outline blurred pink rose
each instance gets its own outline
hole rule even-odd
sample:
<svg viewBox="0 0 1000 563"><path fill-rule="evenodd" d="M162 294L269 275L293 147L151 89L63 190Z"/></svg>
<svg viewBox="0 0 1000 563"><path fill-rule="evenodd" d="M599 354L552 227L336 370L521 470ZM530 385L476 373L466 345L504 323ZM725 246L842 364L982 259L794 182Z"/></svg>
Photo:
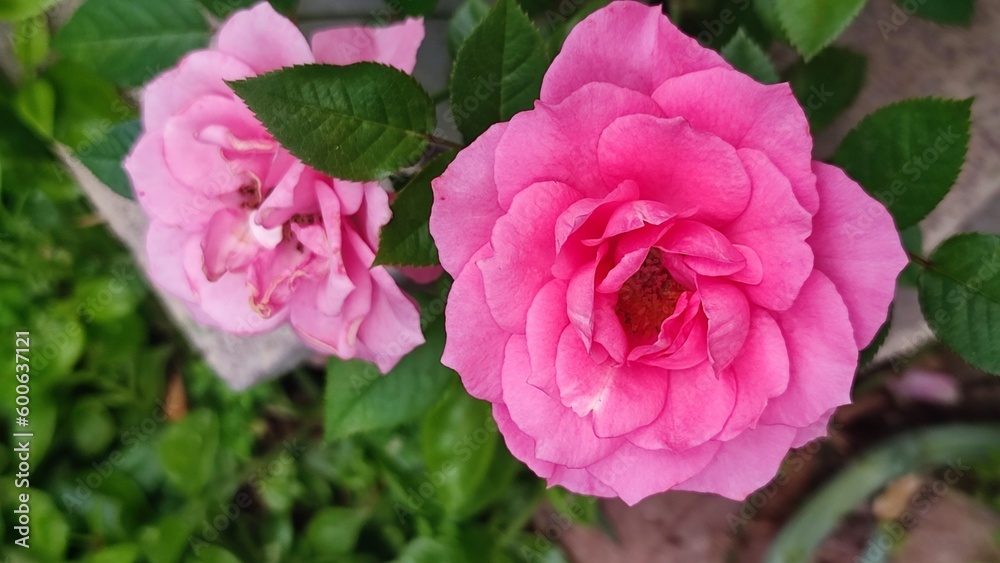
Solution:
<svg viewBox="0 0 1000 563"><path fill-rule="evenodd" d="M224 81L249 77L288 66L307 63L346 64L374 60L411 72L424 32L421 20L413 20L383 28L353 27L316 32L310 44L290 21L264 3L234 14L222 25L210 49L194 52L148 85L142 95L142 117L145 131L125 163L139 201L151 220L147 238L150 276L158 286L184 300L198 321L240 335L261 333L288 322L304 342L321 353L373 361L384 373L406 353L423 342L416 305L401 291L384 267L371 268L381 227L391 218L387 192L376 183L354 183L331 178L311 169L282 149Z"/></svg>
<svg viewBox="0 0 1000 563"><path fill-rule="evenodd" d="M447 306L444 363L458 371L470 393L493 403L493 413L511 451L551 484L586 494L620 497L630 504L667 489L713 492L739 500L771 480L788 450L824 434L833 409L848 402L858 357L885 320L897 276L907 261L889 213L840 170L811 160L812 144L807 122L788 85L765 86L732 69L721 57L679 32L657 8L629 1L610 4L578 25L548 71L536 107L490 129L463 152L435 183L431 228L445 269L456 278Z"/></svg>

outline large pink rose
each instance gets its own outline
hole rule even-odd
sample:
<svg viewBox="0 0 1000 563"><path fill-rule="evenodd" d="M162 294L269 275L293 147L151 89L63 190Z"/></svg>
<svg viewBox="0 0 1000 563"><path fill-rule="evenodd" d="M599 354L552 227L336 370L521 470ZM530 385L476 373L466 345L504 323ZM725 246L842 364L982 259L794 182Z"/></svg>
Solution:
<svg viewBox="0 0 1000 563"><path fill-rule="evenodd" d="M325 30L314 35L311 46L291 22L264 3L233 15L221 27L210 49L194 52L148 85L141 96L144 132L125 163L140 203L151 219L147 240L150 276L157 285L184 300L198 321L238 334L255 334L288 322L305 343L322 353L373 360L383 372L391 368L404 354L423 341L417 308L382 267L371 268L380 230L390 217L387 192L376 183L354 183L331 178L311 169L282 149L225 82L305 63L347 64L375 60L411 72L423 34L423 23L415 19L387 28L349 28Z"/></svg>
<svg viewBox="0 0 1000 563"><path fill-rule="evenodd" d="M681 33L655 8L624 0L599 11L575 27L547 73L535 108L491 128L463 152L435 183L431 228L444 266L456 278L446 310L448 341L442 361L459 372L470 394L493 403L493 412L510 450L550 483L581 493L620 497L630 504L668 488L712 492L739 500L772 478L787 450L824 435L833 409L848 402L859 351L871 341L885 319L905 256L888 212L839 169L813 161L808 124L788 85L765 86L734 70L722 58Z"/></svg>

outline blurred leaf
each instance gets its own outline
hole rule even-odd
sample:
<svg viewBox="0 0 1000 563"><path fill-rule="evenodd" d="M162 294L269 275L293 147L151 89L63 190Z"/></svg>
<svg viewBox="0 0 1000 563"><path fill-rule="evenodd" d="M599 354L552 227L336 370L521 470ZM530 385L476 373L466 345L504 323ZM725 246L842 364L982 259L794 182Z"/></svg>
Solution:
<svg viewBox="0 0 1000 563"><path fill-rule="evenodd" d="M43 14L34 17L22 20L14 24L11 36L15 56L22 66L29 74L46 59L49 51L50 36L47 17Z"/></svg>
<svg viewBox="0 0 1000 563"><path fill-rule="evenodd" d="M195 0L172 0L168 2L157 2L126 0L87 0L57 34L52 45L66 57L83 63L114 83L126 86L139 86L146 83L161 71L175 64L181 56L190 51L208 45L210 29Z"/></svg>
<svg viewBox="0 0 1000 563"><path fill-rule="evenodd" d="M772 36L786 43L789 43L787 36L780 18L778 14L777 0L753 0L753 7L755 12L765 28L769 31Z"/></svg>
<svg viewBox="0 0 1000 563"><path fill-rule="evenodd" d="M967 26L971 24L975 9L975 0L896 0L896 3L908 11L915 5L916 9L916 15L922 18L944 24Z"/></svg>
<svg viewBox="0 0 1000 563"><path fill-rule="evenodd" d="M375 63L366 62L346 66L308 65L286 68L256 77L229 83L282 145L305 162L337 178L360 181L381 179L418 160L426 147L435 123L434 103L416 80L400 70Z"/></svg>
<svg viewBox="0 0 1000 563"><path fill-rule="evenodd" d="M155 524L144 529L140 535L140 542L143 553L150 563L176 563L189 546L189 537L200 539L201 529L197 529L199 525L208 526L203 520L204 512L200 506L190 506L179 512L172 513L162 517Z"/></svg>
<svg viewBox="0 0 1000 563"><path fill-rule="evenodd" d="M727 44L723 46L720 52L724 58L738 70L765 84L773 84L779 81L778 74L769 56L760 46L747 36L742 27Z"/></svg>
<svg viewBox="0 0 1000 563"><path fill-rule="evenodd" d="M218 444L218 419L213 412L204 409L190 412L179 421L167 427L161 435L158 446L159 457L168 481L175 487L189 496L194 497L201 493L213 472Z"/></svg>
<svg viewBox="0 0 1000 563"><path fill-rule="evenodd" d="M764 560L765 563L785 563L812 560L812 555L825 537L852 511L863 501L901 475L929 470L948 463L960 475L970 469L967 464L996 453L1000 439L1000 425L949 425L924 429L901 435L880 445L851 464L810 497L784 526L772 544Z"/></svg>
<svg viewBox="0 0 1000 563"><path fill-rule="evenodd" d="M420 433L420 442L426 468L426 472L435 488L436 499L446 512L456 518L468 516L467 507L475 503L477 490L490 469L498 437L498 432L492 416L491 405L473 398L467 394L458 382L454 382L448 394L423 417Z"/></svg>
<svg viewBox="0 0 1000 563"><path fill-rule="evenodd" d="M306 528L302 540L305 551L305 557L314 560L340 554L348 554L354 549L361 527L368 517L364 510L356 508L332 507L326 507L317 512L312 518Z"/></svg>
<svg viewBox="0 0 1000 563"><path fill-rule="evenodd" d="M230 552L220 547L213 545L206 545L197 550L197 555L191 556L185 560L189 563L241 563L241 560Z"/></svg>
<svg viewBox="0 0 1000 563"><path fill-rule="evenodd" d="M133 563L139 559L139 549L137 545L130 543L120 544L102 549L87 556L82 563Z"/></svg>
<svg viewBox="0 0 1000 563"><path fill-rule="evenodd" d="M499 0L492 12L473 30L459 50L454 63L451 78L451 108L458 127L467 142L471 142L495 123L509 120L514 114L531 108L538 96L548 61L540 34L514 0Z"/></svg>
<svg viewBox="0 0 1000 563"><path fill-rule="evenodd" d="M806 60L810 60L841 34L846 27L851 23L865 5L867 0L774 0L774 6L782 27L791 43L803 56Z"/></svg>
<svg viewBox="0 0 1000 563"><path fill-rule="evenodd" d="M55 503L47 492L33 487L27 492L30 496L30 553L34 559L42 561L66 561L65 555L68 544L70 529L65 517L59 510Z"/></svg>
<svg viewBox="0 0 1000 563"><path fill-rule="evenodd" d="M328 364L325 408L325 439L335 440L360 432L393 427L418 418L438 399L454 373L440 363L444 340L443 323L439 320L424 331L427 342L408 354L384 377L373 364L356 360L344 361L332 358Z"/></svg>
<svg viewBox="0 0 1000 563"><path fill-rule="evenodd" d="M135 116L135 110L123 101L115 86L95 74L88 68L70 60L61 59L45 71L44 77L51 81L57 93L57 100L54 135L59 142L76 151L86 151L87 147L104 139L117 123Z"/></svg>
<svg viewBox="0 0 1000 563"><path fill-rule="evenodd" d="M70 425L74 444L79 452L88 457L96 456L105 450L115 438L117 433L117 426L114 419L104 405L96 399L86 399L75 403L70 412Z"/></svg>
<svg viewBox="0 0 1000 563"><path fill-rule="evenodd" d="M461 563L465 559L459 550L441 541L424 537L420 537L409 543L393 563Z"/></svg>
<svg viewBox="0 0 1000 563"><path fill-rule="evenodd" d="M960 101L921 98L902 101L879 109L862 120L845 138L832 159L873 196L887 206L900 230L915 224L933 210L955 183L964 162L969 142L972 99Z"/></svg>
<svg viewBox="0 0 1000 563"><path fill-rule="evenodd" d="M76 157L106 186L118 195L130 199L135 199L135 193L132 189L132 183L129 179L122 164L142 130L142 124L137 120L117 124L107 136L91 145L85 147L83 151L76 153Z"/></svg>
<svg viewBox="0 0 1000 563"><path fill-rule="evenodd" d="M490 12L490 7L485 0L465 0L456 10L449 22L448 31L448 42L449 50L453 56L457 53L462 44L472 32Z"/></svg>
<svg viewBox="0 0 1000 563"><path fill-rule="evenodd" d="M380 232L380 242L374 265L420 266L434 266L439 264L437 249L429 231L429 221L433 197L431 181L440 176L455 158L456 152L447 152L440 155L430 162L407 183L392 203L392 218Z"/></svg>
<svg viewBox="0 0 1000 563"><path fill-rule="evenodd" d="M789 81L794 94L808 117L811 130L815 133L827 127L845 110L854 102L864 84L867 68L867 58L851 50L830 46L809 62L799 64L793 69Z"/></svg>
<svg viewBox="0 0 1000 563"><path fill-rule="evenodd" d="M859 352L859 369L863 369L869 365L875 357L883 345L888 335L891 328L892 311L892 307L890 307L888 318L878 331L870 344Z"/></svg>
<svg viewBox="0 0 1000 563"><path fill-rule="evenodd" d="M0 20L15 21L22 20L36 16L58 3L61 0L4 0L0 5Z"/></svg>
<svg viewBox="0 0 1000 563"><path fill-rule="evenodd" d="M938 337L971 365L1000 376L1000 236L989 234L965 233L949 238L933 252L919 279L919 292L921 309L931 328Z"/></svg>
<svg viewBox="0 0 1000 563"><path fill-rule="evenodd" d="M18 92L14 101L14 107L25 124L32 128L35 133L43 138L47 139L52 137L55 119L56 97L55 91L50 83L42 79L36 79L24 85Z"/></svg>

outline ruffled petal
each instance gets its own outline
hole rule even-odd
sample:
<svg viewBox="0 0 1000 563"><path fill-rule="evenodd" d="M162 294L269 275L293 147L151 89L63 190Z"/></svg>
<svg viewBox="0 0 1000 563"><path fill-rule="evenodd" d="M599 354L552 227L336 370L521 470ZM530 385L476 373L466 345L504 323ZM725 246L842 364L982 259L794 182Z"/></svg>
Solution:
<svg viewBox="0 0 1000 563"><path fill-rule="evenodd" d="M354 26L323 30L314 34L311 39L312 49L316 62L323 64L348 65L360 62L376 62L392 66L407 73L412 73L416 63L417 52L424 38L425 31L422 19L407 19L400 23L381 27Z"/></svg>

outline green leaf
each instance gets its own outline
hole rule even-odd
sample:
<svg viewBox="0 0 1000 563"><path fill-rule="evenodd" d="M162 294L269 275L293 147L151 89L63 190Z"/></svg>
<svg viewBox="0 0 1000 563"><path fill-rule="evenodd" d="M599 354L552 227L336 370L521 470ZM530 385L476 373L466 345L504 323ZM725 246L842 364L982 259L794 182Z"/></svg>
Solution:
<svg viewBox="0 0 1000 563"><path fill-rule="evenodd" d="M84 150L86 146L102 140L115 124L134 118L136 114L135 109L123 100L115 86L102 78L86 67L73 61L62 59L47 69L43 76L53 84L56 91L58 100L55 116L54 136L57 141L76 151Z"/></svg>
<svg viewBox="0 0 1000 563"><path fill-rule="evenodd" d="M438 0L390 0L390 6L398 6L404 15L413 16L424 16L433 12L438 3Z"/></svg>
<svg viewBox="0 0 1000 563"><path fill-rule="evenodd" d="M972 365L989 372L1000 375L1000 236L989 234L965 233L948 239L933 252L919 279L919 296L922 311L930 327L941 340Z"/></svg>
<svg viewBox="0 0 1000 563"><path fill-rule="evenodd" d="M392 563L462 563L465 559L459 550L442 541L425 537L419 537L408 544Z"/></svg>
<svg viewBox="0 0 1000 563"><path fill-rule="evenodd" d="M975 9L975 0L895 0L901 7L908 12L916 5L915 15L935 22L944 24L966 26L970 25Z"/></svg>
<svg viewBox="0 0 1000 563"><path fill-rule="evenodd" d="M351 553L355 546L360 531L368 516L366 511L358 508L326 507L318 511L312 518L306 528L302 540L305 551L305 556L311 560L326 557Z"/></svg>
<svg viewBox="0 0 1000 563"><path fill-rule="evenodd" d="M425 336L428 341L406 356L387 375L382 375L374 365L357 360L343 361L332 358L327 369L328 375L325 396L325 439L335 440L360 432L393 427L417 419L439 398L454 373L440 363L444 340L443 322L439 321L428 327Z"/></svg>
<svg viewBox="0 0 1000 563"><path fill-rule="evenodd" d="M783 29L792 45L808 60L816 55L836 38L854 19L865 5L866 0L774 0L774 6Z"/></svg>
<svg viewBox="0 0 1000 563"><path fill-rule="evenodd" d="M789 43L786 33L783 29L776 4L777 0L753 0L753 6L754 10L762 24L773 37L779 39L785 43Z"/></svg>
<svg viewBox="0 0 1000 563"><path fill-rule="evenodd" d="M805 111L809 121L811 130L815 133L827 127L845 110L852 104L857 97L864 83L867 69L867 58L851 50L831 46L807 63L801 63L793 69L789 81L794 94Z"/></svg>
<svg viewBox="0 0 1000 563"><path fill-rule="evenodd" d="M416 80L402 71L375 63L360 63L348 66L308 65L287 68L230 84L281 144L306 163L337 178L359 181L378 180L418 160L426 147L435 123L434 103Z"/></svg>
<svg viewBox="0 0 1000 563"><path fill-rule="evenodd" d="M207 409L189 412L184 418L168 427L162 434L158 446L158 452L165 475L172 485L189 496L194 498L201 493L213 473L219 438L219 423L215 414Z"/></svg>
<svg viewBox="0 0 1000 563"><path fill-rule="evenodd" d="M738 70L765 84L776 84L779 80L779 76L770 58L764 50L746 34L741 27L730 41L720 51L723 57Z"/></svg>
<svg viewBox="0 0 1000 563"><path fill-rule="evenodd" d="M105 405L96 399L85 399L74 404L70 412L70 424L74 444L79 452L88 457L93 457L104 451L112 442L118 433L118 426Z"/></svg>
<svg viewBox="0 0 1000 563"><path fill-rule="evenodd" d="M59 510L56 504L48 493L33 487L29 492L30 496L30 502L31 532L30 537L31 555L41 561L66 561L65 554L69 539L70 527L65 517Z"/></svg>
<svg viewBox="0 0 1000 563"><path fill-rule="evenodd" d="M186 559L186 563L241 563L241 560L234 555L229 551L218 546L212 545L199 546L196 554Z"/></svg>
<svg viewBox="0 0 1000 563"><path fill-rule="evenodd" d="M454 55L460 48L463 43L472 32L487 16L490 12L490 6L483 0L465 0L454 13L448 25L448 44L450 52Z"/></svg>
<svg viewBox="0 0 1000 563"><path fill-rule="evenodd" d="M451 75L451 107L457 126L469 143L495 123L509 120L514 114L532 107L539 94L542 80L548 62L541 36L529 19L513 0L499 0L494 9L469 36L458 51Z"/></svg>
<svg viewBox="0 0 1000 563"><path fill-rule="evenodd" d="M459 383L455 380L445 398L432 408L421 422L420 440L426 471L436 488L437 501L450 516L461 518L469 515L465 508L478 502L476 494L490 468L498 440L497 426L493 418L490 404L473 398L466 393Z"/></svg>
<svg viewBox="0 0 1000 563"><path fill-rule="evenodd" d="M961 101L922 98L904 101L881 108L863 119L845 138L832 159L872 195L887 206L901 230L915 224L932 211L948 192L956 180L963 165L968 147L972 99Z"/></svg>
<svg viewBox="0 0 1000 563"><path fill-rule="evenodd" d="M913 225L900 233L902 243L905 250L912 255L923 256L923 236L921 231L919 225ZM919 265L911 261L904 269L898 278L897 283L909 287L917 287L918 278L921 271Z"/></svg>
<svg viewBox="0 0 1000 563"><path fill-rule="evenodd" d="M91 145L83 147L75 156L103 183L116 193L130 199L134 199L134 193L129 180L123 168L123 160L130 150L141 131L141 123L137 120L119 124L110 131L107 136Z"/></svg>
<svg viewBox="0 0 1000 563"><path fill-rule="evenodd" d="M456 156L456 152L448 152L440 155L429 163L404 186L392 204L392 217L388 224L381 230L379 248L373 264L378 265L421 266L432 266L439 265L437 250L429 230L429 221L433 198L431 181L441 175Z"/></svg>
<svg viewBox="0 0 1000 563"><path fill-rule="evenodd" d="M47 17L43 14L20 21L14 24L11 36L15 56L25 70L32 71L44 61L49 51L50 36Z"/></svg>
<svg viewBox="0 0 1000 563"><path fill-rule="evenodd" d="M59 2L61 0L4 0L0 5L0 20L13 21L17 21L22 20L36 16L42 13Z"/></svg>
<svg viewBox="0 0 1000 563"><path fill-rule="evenodd" d="M24 123L28 125L37 135L47 139L52 137L55 119L56 95L52 86L49 82L42 79L38 79L24 85L18 92L14 101L14 108Z"/></svg>
<svg viewBox="0 0 1000 563"><path fill-rule="evenodd" d="M891 328L892 309L890 308L889 316L884 324L882 325L869 345L860 351L859 356L859 368L865 368L872 362L885 342Z"/></svg>
<svg viewBox="0 0 1000 563"><path fill-rule="evenodd" d="M249 8L258 3L260 0L199 0L197 1L216 17L223 18L238 10ZM269 2L275 10L286 15L292 15L295 11L298 5L298 0L269 0Z"/></svg>
<svg viewBox="0 0 1000 563"><path fill-rule="evenodd" d="M125 543L104 548L87 556L82 563L133 563L139 559L139 549L137 545L130 543Z"/></svg>
<svg viewBox="0 0 1000 563"><path fill-rule="evenodd" d="M129 86L143 85L161 71L175 64L184 53L208 45L210 30L195 0L172 0L168 2L124 0L87 0L54 38L53 46L65 56L83 63L114 83Z"/></svg>

